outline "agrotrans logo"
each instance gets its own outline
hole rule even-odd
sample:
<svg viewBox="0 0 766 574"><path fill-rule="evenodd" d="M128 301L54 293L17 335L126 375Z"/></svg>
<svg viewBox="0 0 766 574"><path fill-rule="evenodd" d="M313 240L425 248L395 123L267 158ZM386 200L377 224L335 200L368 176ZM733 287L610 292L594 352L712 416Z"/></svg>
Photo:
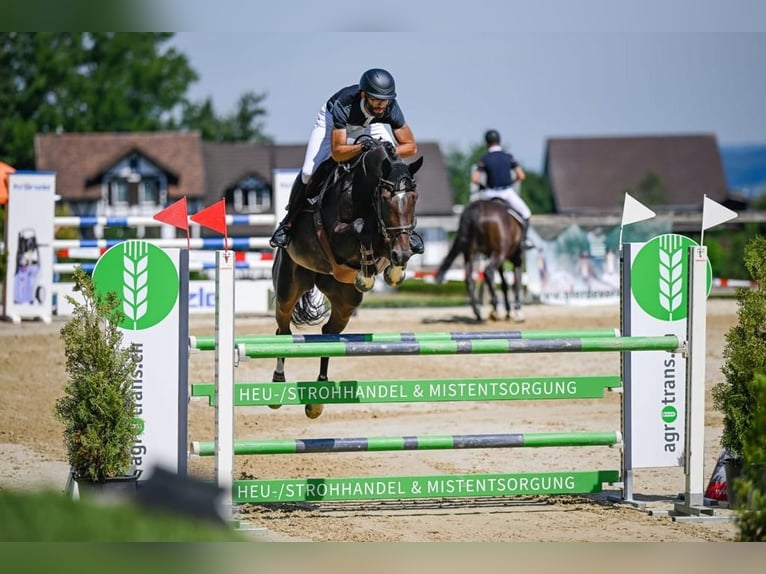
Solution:
<svg viewBox="0 0 766 574"><path fill-rule="evenodd" d="M131 240L114 246L104 253L99 260L93 272L94 282L98 289L105 292L115 291L122 300L122 310L125 316L119 326L124 329L136 331L151 328L165 319L175 306L178 296L178 274L172 259L161 249L145 241Z"/></svg>
<svg viewBox="0 0 766 574"><path fill-rule="evenodd" d="M695 241L685 236L672 234L665 234L652 239L640 249L631 267L631 290L638 304L645 313L661 321L675 321L685 319L688 311L687 296L687 288L689 271L687 257L688 247L698 245ZM708 295L712 284L712 269L708 260L706 282Z"/></svg>

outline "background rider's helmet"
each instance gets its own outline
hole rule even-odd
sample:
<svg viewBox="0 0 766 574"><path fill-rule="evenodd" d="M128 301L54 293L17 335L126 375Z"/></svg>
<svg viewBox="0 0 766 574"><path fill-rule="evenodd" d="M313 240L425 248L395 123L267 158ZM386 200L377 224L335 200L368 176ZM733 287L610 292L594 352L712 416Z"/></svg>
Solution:
<svg viewBox="0 0 766 574"><path fill-rule="evenodd" d="M485 141L487 145L499 144L501 140L499 132L493 129L489 130L485 133Z"/></svg>
<svg viewBox="0 0 766 574"><path fill-rule="evenodd" d="M390 100L396 98L395 83L393 76L387 71L383 69L374 68L366 71L362 76L359 83L360 89L370 96L374 98L385 100Z"/></svg>

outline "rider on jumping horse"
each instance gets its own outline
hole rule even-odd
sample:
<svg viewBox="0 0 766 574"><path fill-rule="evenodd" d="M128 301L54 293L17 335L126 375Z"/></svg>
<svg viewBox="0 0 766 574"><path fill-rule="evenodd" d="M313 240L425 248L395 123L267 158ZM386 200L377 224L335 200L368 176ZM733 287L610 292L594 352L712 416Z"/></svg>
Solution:
<svg viewBox="0 0 766 574"><path fill-rule="evenodd" d="M417 154L417 145L413 135L396 100L395 82L393 76L384 69L374 68L364 72L358 84L345 87L330 97L320 110L308 142L303 166L292 187L287 208L288 212L275 231L269 242L273 248L286 247L291 240L290 229L297 215L303 208L309 182L316 171L316 181L311 181L311 195L315 194L317 189L330 170L317 172L320 165L330 158L337 163L348 162L377 144L371 138L377 138L395 145L396 152L402 159ZM414 231L410 236L411 251L415 254L423 253L424 248L422 240ZM396 141L392 142L385 124L389 125ZM362 133L373 137L360 139L358 143L353 144Z"/></svg>
<svg viewBox="0 0 766 574"><path fill-rule="evenodd" d="M481 159L471 175L471 182L479 187L477 197L471 199L502 199L522 218L523 232L523 245L525 249L531 249L535 247L526 239L531 215L531 210L512 186L515 181L523 181L526 176L524 170L516 161L513 155L504 151L500 144L501 139L498 130L490 129L485 134L485 141L487 148L487 152Z"/></svg>

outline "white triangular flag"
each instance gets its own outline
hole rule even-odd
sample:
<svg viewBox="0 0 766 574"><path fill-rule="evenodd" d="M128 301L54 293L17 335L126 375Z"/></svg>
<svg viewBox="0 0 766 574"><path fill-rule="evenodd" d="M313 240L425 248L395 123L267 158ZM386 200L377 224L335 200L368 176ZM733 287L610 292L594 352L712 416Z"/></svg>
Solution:
<svg viewBox="0 0 766 574"><path fill-rule="evenodd" d="M622 226L650 219L656 216L655 212L650 209L635 199L629 194L625 192L625 196L622 220Z"/></svg>
<svg viewBox="0 0 766 574"><path fill-rule="evenodd" d="M702 231L708 229L730 220L736 218L738 213L710 199L705 195L703 199L703 208Z"/></svg>

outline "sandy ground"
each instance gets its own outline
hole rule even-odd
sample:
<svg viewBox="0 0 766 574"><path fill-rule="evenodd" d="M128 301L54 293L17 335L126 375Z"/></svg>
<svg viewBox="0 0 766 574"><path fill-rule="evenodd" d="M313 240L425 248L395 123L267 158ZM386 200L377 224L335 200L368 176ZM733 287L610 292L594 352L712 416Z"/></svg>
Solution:
<svg viewBox="0 0 766 574"><path fill-rule="evenodd" d="M599 495L429 501L242 506L238 515L252 530L253 538L265 541L434 541L439 542L576 541L734 541L737 529L727 509L716 509L716 520L702 522L674 521L666 514L685 485L681 468L636 470L634 485L636 498L646 506L643 510L606 498L620 493L616 486ZM237 409L237 438L315 438L408 435L618 430L620 417L620 394L609 392L604 399L564 401L508 401L328 406L320 419L307 420L301 406L286 406L278 410L255 407ZM52 415L65 378L63 348L59 335L62 319L49 325L33 322L16 325L0 322L0 450L0 488L63 489L67 473L60 425ZM264 478L288 477L416 475L450 473L620 469L620 448L580 447L574 448L507 449L302 455L236 458L237 476ZM610 375L619 373L619 353L332 358L330 365L331 379L473 377L477 376ZM617 306L563 307L538 305L526 307L527 322L472 324L468 307L389 310L360 308L346 332L391 332L523 329L610 328L620 326ZM720 414L713 410L709 390L719 379L725 331L736 322L736 301L715 299L708 301L706 433L705 478L709 478L719 454ZM190 440L213 440L215 411L199 401L190 402ZM213 381L214 353L193 354L190 366L192 382ZM272 317L250 317L237 319L236 334L271 334L275 328ZM286 366L288 380L314 380L318 371L317 359L293 359ZM244 362L237 371L239 380L270 380L273 360ZM213 477L212 459L190 460L190 472L201 477ZM212 317L192 319L191 334L212 335ZM318 332L317 326L299 332Z"/></svg>

